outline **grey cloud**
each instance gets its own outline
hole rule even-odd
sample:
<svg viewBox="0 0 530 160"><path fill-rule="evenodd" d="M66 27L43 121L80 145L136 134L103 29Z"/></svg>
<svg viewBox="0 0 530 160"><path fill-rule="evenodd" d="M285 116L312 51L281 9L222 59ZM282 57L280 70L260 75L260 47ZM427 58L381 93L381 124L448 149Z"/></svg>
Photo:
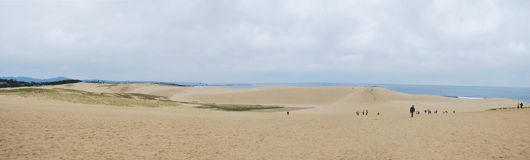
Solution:
<svg viewBox="0 0 530 160"><path fill-rule="evenodd" d="M306 82L311 81L428 84L482 85L501 86L530 86L524 79L530 78L527 62L530 58L529 43L530 32L529 13L530 3L524 1L306 1L42 1L28 1L22 2L0 1L0 57L0 67L8 69L3 76L32 76L39 78L62 76L77 78L94 78L120 80L200 81L205 82Z"/></svg>

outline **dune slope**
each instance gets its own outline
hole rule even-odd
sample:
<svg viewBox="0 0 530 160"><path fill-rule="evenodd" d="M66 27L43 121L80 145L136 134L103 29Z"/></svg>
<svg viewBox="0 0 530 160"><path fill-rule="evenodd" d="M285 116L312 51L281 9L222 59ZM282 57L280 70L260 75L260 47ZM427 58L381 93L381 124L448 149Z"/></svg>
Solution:
<svg viewBox="0 0 530 160"><path fill-rule="evenodd" d="M248 89L238 89L219 87L182 87L162 85L146 84L106 84L84 83L78 83L70 85L47 86L42 88L66 88L75 89L93 92L126 93L141 93L168 97L173 100L189 102L196 101L204 103L277 105L293 108L297 107L310 109L304 109L292 111L296 113L327 114L329 113L336 114L353 114L357 111L368 110L372 113L391 114L396 114L402 116L407 114L410 107L414 104L418 111L424 111L428 109L441 112L446 110L450 112L454 111L461 112L484 111L491 108L516 107L519 101L495 98L474 100L422 95L410 95L376 87L280 87L276 86L252 88ZM530 106L527 102L524 106Z"/></svg>
<svg viewBox="0 0 530 160"><path fill-rule="evenodd" d="M182 101L194 101L214 103L256 104L268 104L283 105L291 107L315 107L310 109L295 111L301 113L346 113L350 114L356 111L363 110L371 110L375 112L395 113L408 114L408 110L413 104L419 112L427 109L443 111L447 110L451 112L454 110L458 112L483 111L491 108L510 107L514 107L521 102L513 100L493 98L494 99L480 99L476 100L452 98L437 96L415 95L410 95L376 87L316 87L312 88L296 87L261 87L252 89L238 90L234 90L222 93L210 92L200 92L184 96L174 97L171 99Z"/></svg>
<svg viewBox="0 0 530 160"><path fill-rule="evenodd" d="M342 114L302 114L294 113L288 116L283 113L229 112L212 111L181 107L174 108L116 107L111 106L76 104L58 101L29 98L0 96L0 159L183 159L530 159L530 139L528 135L530 131L530 109L474 112L452 114L418 115L414 118L406 116L375 115L361 116Z"/></svg>

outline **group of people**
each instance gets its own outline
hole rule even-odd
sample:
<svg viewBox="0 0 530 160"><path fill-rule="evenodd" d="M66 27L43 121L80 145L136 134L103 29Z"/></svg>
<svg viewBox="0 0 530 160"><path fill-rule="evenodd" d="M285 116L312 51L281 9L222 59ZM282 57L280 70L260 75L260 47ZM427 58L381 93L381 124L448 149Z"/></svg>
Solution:
<svg viewBox="0 0 530 160"><path fill-rule="evenodd" d="M356 115L359 116L361 112L363 114L361 115L368 115L368 110L366 110L366 113L363 109L360 113L359 111L356 111ZM377 115L379 115L379 112L377 112Z"/></svg>
<svg viewBox="0 0 530 160"><path fill-rule="evenodd" d="M362 115L366 115L364 114L368 115L368 110L366 110L366 114L364 110L363 110L361 111ZM356 111L356 112L356 113L358 117L360 112L358 111Z"/></svg>
<svg viewBox="0 0 530 160"><path fill-rule="evenodd" d="M517 105L517 109L523 109L523 103L521 101L521 103Z"/></svg>
<svg viewBox="0 0 530 160"><path fill-rule="evenodd" d="M416 114L420 114L420 111L416 111L414 107L414 105L412 105L412 107L410 109L411 117L413 117L413 114L416 113ZM428 109L424 111L426 115L427 114L431 114L431 110L429 109ZM447 109L444 111L442 112L445 113L443 114L448 113ZM437 110L436 111L435 109L434 114L437 114ZM453 112L454 113L455 113L454 109Z"/></svg>
<svg viewBox="0 0 530 160"><path fill-rule="evenodd" d="M410 109L411 116L412 118L414 113L419 114L420 114L420 111L416 111L414 107L414 105L412 105L412 107ZM356 115L359 116L361 112L363 114L361 115L368 115L368 110L366 110L366 113L363 109L360 113L359 111L356 111ZM523 104L521 101L521 103L517 105L517 109L523 109ZM431 110L429 109L428 109L424 111L426 115L427 114L431 114ZM448 113L447 109L442 113ZM437 110L436 111L435 109L434 114L437 114ZM453 110L453 113L455 113L455 110ZM287 115L289 115L289 112L287 112ZM377 112L377 115L379 115L379 112Z"/></svg>
<svg viewBox="0 0 530 160"><path fill-rule="evenodd" d="M414 105L412 105L412 107L410 109L411 117L413 117L414 113L419 114L420 114L420 111L416 111L414 107ZM366 110L366 113L363 109L360 113L359 111L356 111L356 115L359 116L361 112L363 114L361 115L368 115L368 110ZM523 104L521 101L521 103L517 105L517 109L523 109ZM427 114L431 114L431 111L432 110L428 109L424 111L426 115ZM447 109L442 113L448 113ZM435 109L434 114L437 114L437 110L436 111ZM453 113L455 113L455 110L453 110ZM287 112L287 115L289 115L289 112ZM377 112L377 115L379 115L379 112Z"/></svg>

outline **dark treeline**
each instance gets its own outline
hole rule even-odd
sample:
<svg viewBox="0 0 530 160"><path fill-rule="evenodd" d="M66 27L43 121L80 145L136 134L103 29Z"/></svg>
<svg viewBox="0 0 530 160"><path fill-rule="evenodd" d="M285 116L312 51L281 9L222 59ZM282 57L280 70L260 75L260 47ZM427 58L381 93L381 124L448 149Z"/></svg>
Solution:
<svg viewBox="0 0 530 160"><path fill-rule="evenodd" d="M82 82L81 80L65 80L49 82L44 81L42 82L29 82L19 81L12 79L0 79L0 88L11 87L17 87L30 86L34 86L51 85L55 85L68 84Z"/></svg>
<svg viewBox="0 0 530 160"><path fill-rule="evenodd" d="M168 85L181 86L194 86L192 85L182 85L174 83L166 82L150 82L152 81L146 82L130 81L122 81L118 82L114 81L110 81L94 80L85 80L82 82L91 83L143 83L160 84Z"/></svg>

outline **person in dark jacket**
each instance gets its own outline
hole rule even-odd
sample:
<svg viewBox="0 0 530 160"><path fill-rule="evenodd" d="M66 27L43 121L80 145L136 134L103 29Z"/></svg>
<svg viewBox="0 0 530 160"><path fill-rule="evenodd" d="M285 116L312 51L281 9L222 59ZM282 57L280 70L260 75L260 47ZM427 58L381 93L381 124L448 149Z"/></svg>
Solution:
<svg viewBox="0 0 530 160"><path fill-rule="evenodd" d="M412 105L412 107L410 109L411 116L412 118L415 111L414 105Z"/></svg>
<svg viewBox="0 0 530 160"><path fill-rule="evenodd" d="M521 101L520 108L523 109L523 103Z"/></svg>

